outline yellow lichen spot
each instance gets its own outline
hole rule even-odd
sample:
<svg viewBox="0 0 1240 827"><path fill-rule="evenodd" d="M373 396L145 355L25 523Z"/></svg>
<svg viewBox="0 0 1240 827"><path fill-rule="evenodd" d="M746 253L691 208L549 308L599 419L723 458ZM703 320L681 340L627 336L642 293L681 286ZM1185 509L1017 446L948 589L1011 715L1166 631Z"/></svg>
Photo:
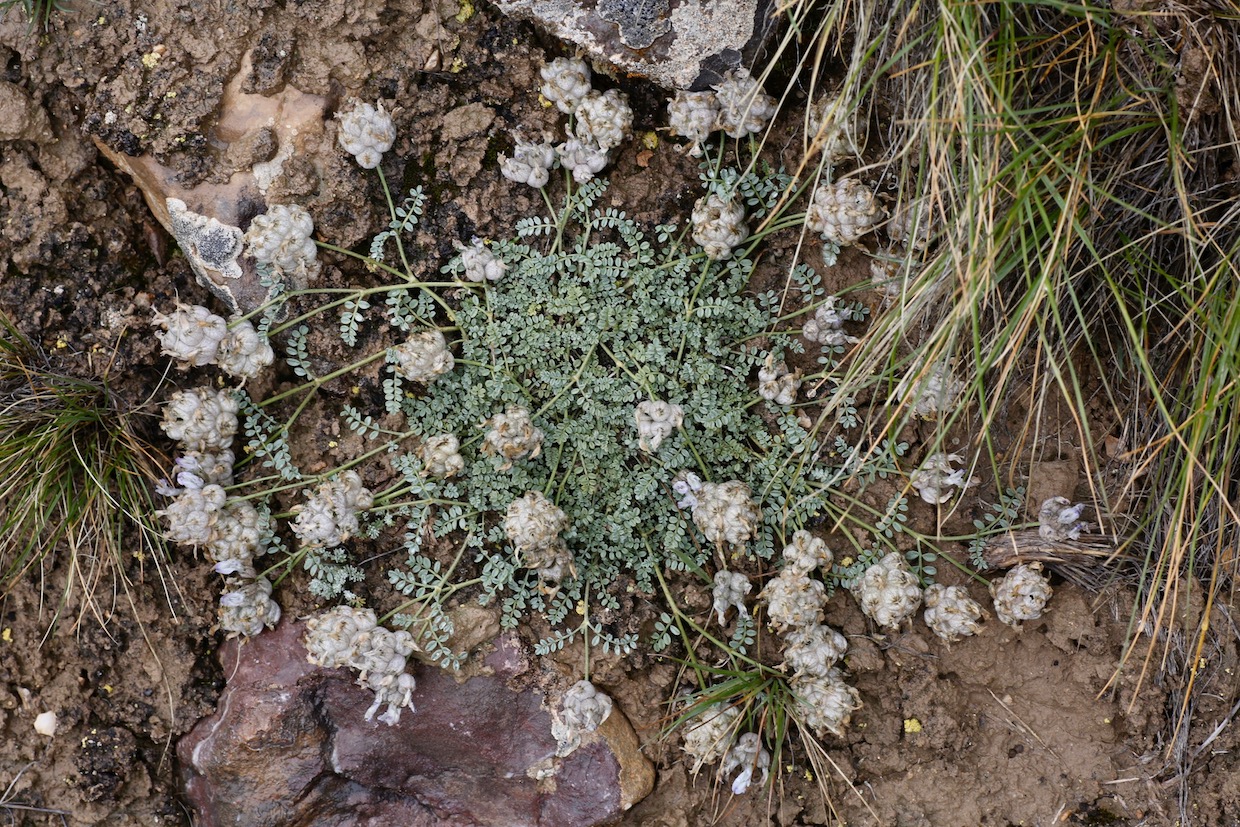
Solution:
<svg viewBox="0 0 1240 827"><path fill-rule="evenodd" d="M540 92L538 98L540 105L544 108L549 108L555 105Z"/></svg>
<svg viewBox="0 0 1240 827"><path fill-rule="evenodd" d="M846 567L851 566L854 561L852 557L846 556L838 562L841 567Z"/></svg>
<svg viewBox="0 0 1240 827"><path fill-rule="evenodd" d="M114 692L114 688L110 684L106 684L101 687L105 691L110 695Z"/></svg>
<svg viewBox="0 0 1240 827"><path fill-rule="evenodd" d="M177 91L169 91L165 94L166 99L173 99L177 97Z"/></svg>
<svg viewBox="0 0 1240 827"><path fill-rule="evenodd" d="M106 16L102 15L97 20L97 26L102 26L106 24L107 20Z"/></svg>
<svg viewBox="0 0 1240 827"><path fill-rule="evenodd" d="M1103 723L1108 725L1111 724L1113 719L1111 717L1107 717L1103 719Z"/></svg>
<svg viewBox="0 0 1240 827"><path fill-rule="evenodd" d="M62 336L57 338L55 345L56 349L64 349L68 347L68 341Z"/></svg>
<svg viewBox="0 0 1240 827"><path fill-rule="evenodd" d="M337 447L339 443L335 440L330 440L328 443L328 447L333 449Z"/></svg>
<svg viewBox="0 0 1240 827"><path fill-rule="evenodd" d="M922 724L915 716L904 720L903 724L905 734L913 734L922 732Z"/></svg>
<svg viewBox="0 0 1240 827"><path fill-rule="evenodd" d="M360 393L360 386L356 385L351 387L350 392L352 395L356 395Z"/></svg>
<svg viewBox="0 0 1240 827"><path fill-rule="evenodd" d="M470 0L460 0L460 9L454 19L459 23L465 22L474 16L476 10L473 4Z"/></svg>
<svg viewBox="0 0 1240 827"><path fill-rule="evenodd" d="M153 51L143 55L141 60L144 66L148 69L154 69L160 61L161 55Z"/></svg>
<svg viewBox="0 0 1240 827"><path fill-rule="evenodd" d="M812 771L806 768L804 775L805 781L813 781L814 777Z"/></svg>
<svg viewBox="0 0 1240 827"><path fill-rule="evenodd" d="M586 614L586 604L584 600L579 600L576 605L575 610L578 615L583 616Z"/></svg>
<svg viewBox="0 0 1240 827"><path fill-rule="evenodd" d="M0 640L6 643L12 643L12 637L11 628L7 627L0 631Z"/></svg>
<svg viewBox="0 0 1240 827"><path fill-rule="evenodd" d="M653 131L648 131L641 134L641 142L644 147L652 150L657 148L659 142L657 134Z"/></svg>
<svg viewBox="0 0 1240 827"><path fill-rule="evenodd" d="M467 63L459 56L454 58L449 68L449 72L453 74L459 73L467 67Z"/></svg>

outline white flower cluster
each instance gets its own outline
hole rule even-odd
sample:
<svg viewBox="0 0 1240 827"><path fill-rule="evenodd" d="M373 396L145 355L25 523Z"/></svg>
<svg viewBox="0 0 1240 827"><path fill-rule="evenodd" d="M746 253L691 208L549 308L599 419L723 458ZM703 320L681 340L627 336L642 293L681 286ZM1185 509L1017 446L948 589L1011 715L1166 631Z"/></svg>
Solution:
<svg viewBox="0 0 1240 827"><path fill-rule="evenodd" d="M244 236L247 245L247 252L259 263L269 265L277 274L293 276L298 283L316 277L322 268L317 258L317 248L312 238L314 227L312 218L305 209L297 205L271 205L265 214L256 216Z"/></svg>
<svg viewBox="0 0 1240 827"><path fill-rule="evenodd" d="M792 629L784 636L787 643L784 653L784 666L792 670L794 678L805 676L823 676L846 654L848 646L846 638L839 632L824 624L813 624Z"/></svg>
<svg viewBox="0 0 1240 827"><path fill-rule="evenodd" d="M560 57L553 60L539 70L543 82L540 91L543 97L553 104L564 114L572 114L591 90L591 70L584 60L577 58Z"/></svg>
<svg viewBox="0 0 1240 827"><path fill-rule="evenodd" d="M789 570L801 574L809 574L816 570L828 571L833 561L833 555L825 541L802 529L794 532L791 542L783 548L784 572Z"/></svg>
<svg viewBox="0 0 1240 827"><path fill-rule="evenodd" d="M558 716L553 717L552 734L557 742L557 756L566 756L578 748L583 734L595 731L612 714L613 700L587 680L581 680L568 689L563 696Z"/></svg>
<svg viewBox="0 0 1240 827"><path fill-rule="evenodd" d="M464 460L460 452L459 439L453 434L441 434L428 438L417 450L424 467L423 474L439 479L445 479L460 473L464 468Z"/></svg>
<svg viewBox="0 0 1240 827"><path fill-rule="evenodd" d="M166 331L159 336L163 354L175 358L182 369L216 364L228 374L243 379L252 378L274 361L274 353L265 336L260 335L249 321L242 319L234 320L231 325L203 306L179 304L169 316L156 312L152 321Z"/></svg>
<svg viewBox="0 0 1240 827"><path fill-rule="evenodd" d="M961 455L939 452L926 457L919 468L913 471L910 476L910 484L918 493L923 501L932 505L947 503L954 495L953 488L961 491L977 483L977 479L965 479L966 468L953 468L952 464L962 462Z"/></svg>
<svg viewBox="0 0 1240 827"><path fill-rule="evenodd" d="M393 363L393 372L401 378L411 381L428 384L438 377L451 371L455 365L454 358L442 332L437 329L429 329L412 335L405 343L391 348L388 355L389 361Z"/></svg>
<svg viewBox="0 0 1240 827"><path fill-rule="evenodd" d="M808 107L808 136L815 145L821 145L823 154L831 161L837 161L844 158L859 156L866 137L864 123L859 122L848 112L846 103L840 95L829 95L822 98L815 104Z"/></svg>
<svg viewBox="0 0 1240 827"><path fill-rule="evenodd" d="M649 454L657 451L663 440L670 436L674 430L683 426L683 407L660 400L647 400L638 403L634 412L635 420L639 436L639 447Z"/></svg>
<svg viewBox="0 0 1240 827"><path fill-rule="evenodd" d="M894 242L919 251L924 250L929 246L930 234L930 218L928 214L928 201L925 197L904 202L897 207L886 229L889 238Z"/></svg>
<svg viewBox="0 0 1240 827"><path fill-rule="evenodd" d="M842 738L853 714L862 705L858 691L846 683L841 672L834 667L821 675L808 675L791 681L791 687L796 697L796 703L803 722L818 733L829 733Z"/></svg>
<svg viewBox="0 0 1240 827"><path fill-rule="evenodd" d="M672 485L673 493L680 498L677 502L677 509L682 510L691 510L697 507L699 500L697 495L702 490L703 482L695 472L685 470L677 473Z"/></svg>
<svg viewBox="0 0 1240 827"><path fill-rule="evenodd" d="M572 173L574 181L580 183L587 182L604 169L610 161L609 153L598 146L574 137L569 137L566 141L556 146L555 150L562 166Z"/></svg>
<svg viewBox="0 0 1240 827"><path fill-rule="evenodd" d="M555 148L548 142L537 144L523 142L519 140L515 143L513 157L499 155L501 174L509 180L536 188L543 188L549 181L549 173L556 163L557 157Z"/></svg>
<svg viewBox="0 0 1240 827"><path fill-rule="evenodd" d="M504 462L499 466L499 470L509 470L517 459L535 458L540 454L544 433L533 424L529 411L521 406L509 406L504 413L497 414L485 421L482 425L487 431L480 449L485 456L499 456Z"/></svg>
<svg viewBox="0 0 1240 827"><path fill-rule="evenodd" d="M580 100L573 114L576 119L575 133L578 140L607 152L620 146L632 129L633 113L623 92L613 89L605 92L591 91Z"/></svg>
<svg viewBox="0 0 1240 827"><path fill-rule="evenodd" d="M773 354L767 356L764 366L758 370L758 393L763 399L778 405L789 406L794 403L802 383L800 370L790 371L783 360L775 364Z"/></svg>
<svg viewBox="0 0 1240 827"><path fill-rule="evenodd" d="M916 577L909 568L902 554L892 551L867 569L853 588L853 592L864 614L885 629L894 630L915 613L922 601L922 590Z"/></svg>
<svg viewBox="0 0 1240 827"><path fill-rule="evenodd" d="M225 581L225 593L220 597L219 626L230 636L255 636L266 628L275 628L281 616L280 606L271 598L272 585L266 578L258 575L251 569L233 577L227 577Z"/></svg>
<svg viewBox="0 0 1240 827"><path fill-rule="evenodd" d="M847 319L838 307L839 298L833 295L827 297L816 309L813 317L804 323L802 333L809 340L826 347L844 346L859 343L859 339L846 333L842 327Z"/></svg>
<svg viewBox="0 0 1240 827"><path fill-rule="evenodd" d="M560 534L568 525L567 515L538 491L528 491L525 495L509 504L506 513L504 525L507 536L516 550L522 565L534 571L542 582L552 589L556 587L566 572L571 571L573 566L572 558Z"/></svg>
<svg viewBox="0 0 1240 827"><path fill-rule="evenodd" d="M702 142L713 132L719 130L734 138L739 138L762 131L775 114L777 106L775 98L763 92L757 80L751 77L746 69L740 68L725 75L725 79L712 91L700 92L678 91L668 107L670 132L674 135L689 138L692 142L689 152L694 157L702 155Z"/></svg>
<svg viewBox="0 0 1240 827"><path fill-rule="evenodd" d="M754 773L759 770L762 775L762 783L765 784L769 776L770 755L762 745L760 737L756 732L748 732L740 736L724 756L721 766L721 775L725 778L739 770L738 774L730 787L734 795L745 794L752 782Z"/></svg>
<svg viewBox="0 0 1240 827"><path fill-rule="evenodd" d="M748 485L736 480L722 483L703 483L692 512L694 522L708 540L720 547L726 545L741 546L753 536L762 517L760 509L753 500Z"/></svg>
<svg viewBox="0 0 1240 827"><path fill-rule="evenodd" d="M307 620L304 640L308 662L326 668L349 667L359 673L357 684L375 692L374 700L364 717L369 722L382 705L388 708L378 719L389 726L398 723L402 708L413 709L412 694L416 687L416 679L405 671L408 658L418 649L412 636L408 631L391 631L378 625L373 610L338 606Z"/></svg>
<svg viewBox="0 0 1240 827"><path fill-rule="evenodd" d="M685 724L682 749L694 760L691 772L696 774L703 765L717 762L725 755L733 742L739 724L740 712L734 707L727 707L720 704L713 704L702 711L692 720Z"/></svg>
<svg viewBox="0 0 1240 827"><path fill-rule="evenodd" d="M713 600L713 609L717 614L721 625L725 623L727 611L730 607L735 607L740 617L748 617L749 613L743 599L752 591L752 585L747 577L743 573L721 570L715 573L712 592Z"/></svg>
<svg viewBox="0 0 1240 827"><path fill-rule="evenodd" d="M767 604L767 614L772 626L780 630L792 629L819 624L823 618L823 611L827 598L825 587L822 582L792 568L784 567L778 576L769 581L760 596Z"/></svg>
<svg viewBox="0 0 1240 827"><path fill-rule="evenodd" d="M339 123L338 142L342 149L354 156L359 166L365 169L375 169L379 164L383 154L392 148L396 135L392 118L380 104L377 108L371 104L358 101L350 110L338 114Z"/></svg>
<svg viewBox="0 0 1240 827"><path fill-rule="evenodd" d="M710 193L697 200L692 210L693 240L702 247L708 258L712 260L726 260L732 257L734 249L741 245L749 235L743 204L735 197L726 198L717 193Z"/></svg>
<svg viewBox="0 0 1240 827"><path fill-rule="evenodd" d="M168 527L166 538L176 544L196 547L210 543L215 535L215 526L226 499L226 494L221 485L190 486L176 491L174 500L167 508L156 511L157 515L167 521Z"/></svg>
<svg viewBox="0 0 1240 827"><path fill-rule="evenodd" d="M1073 504L1067 498L1056 496L1043 501L1039 511L1039 535L1042 539L1054 542L1060 542L1068 540L1078 540L1082 532L1088 528L1089 523L1079 520L1085 508L1084 504Z"/></svg>
<svg viewBox="0 0 1240 827"><path fill-rule="evenodd" d="M304 546L316 548L332 548L343 544L359 530L358 513L373 506L373 495L363 484L357 472L349 470L334 479L321 484L305 502L291 509L296 516L290 528Z"/></svg>
<svg viewBox="0 0 1240 827"><path fill-rule="evenodd" d="M864 235L876 228L886 213L877 199L874 192L856 179L846 178L833 183L825 182L819 185L815 191L806 216L806 225L811 231L819 233L824 240L842 247L852 245Z"/></svg>
<svg viewBox="0 0 1240 827"><path fill-rule="evenodd" d="M992 583L991 588L996 615L1002 623L1019 629L1023 622L1040 618L1053 593L1048 577L1042 573L1041 563L1019 564L1012 569L997 583Z"/></svg>
<svg viewBox="0 0 1240 827"><path fill-rule="evenodd" d="M238 427L237 414L240 407L228 390L215 390L205 387L175 392L165 406L161 426L167 436L180 444L183 450L207 453L225 451L229 449Z"/></svg>
<svg viewBox="0 0 1240 827"><path fill-rule="evenodd" d="M926 624L939 637L949 642L954 642L963 637L977 634L980 630L985 613L980 605L968 595L967 591L961 586L946 586L935 583L926 588L924 595L926 609L923 616Z"/></svg>
<svg viewBox="0 0 1240 827"><path fill-rule="evenodd" d="M488 249L482 240L475 238L471 245L466 246L457 241L456 246L459 252L465 280L476 283L495 282L501 278L507 269L507 265Z"/></svg>
<svg viewBox="0 0 1240 827"><path fill-rule="evenodd" d="M919 378L914 375L905 375L894 389L894 398L898 403L908 406L915 417L926 419L934 419L939 413L952 410L964 388L964 383L956 379L947 365L941 362L935 364Z"/></svg>

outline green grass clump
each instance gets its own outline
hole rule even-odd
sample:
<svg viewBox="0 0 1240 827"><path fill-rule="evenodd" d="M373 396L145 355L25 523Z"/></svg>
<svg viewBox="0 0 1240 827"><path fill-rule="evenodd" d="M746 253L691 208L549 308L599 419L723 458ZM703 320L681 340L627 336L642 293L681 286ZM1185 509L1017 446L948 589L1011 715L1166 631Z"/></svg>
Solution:
<svg viewBox="0 0 1240 827"><path fill-rule="evenodd" d="M112 392L104 378L83 379L63 372L7 318L0 318L0 596L8 593L23 577L36 573L45 583L55 557L64 581L55 609L56 616L78 594L82 612L91 611L102 622L111 613L100 601L102 585L129 587L126 573L133 559L160 567L163 549L149 486L157 477L161 462L133 428L134 412Z"/></svg>

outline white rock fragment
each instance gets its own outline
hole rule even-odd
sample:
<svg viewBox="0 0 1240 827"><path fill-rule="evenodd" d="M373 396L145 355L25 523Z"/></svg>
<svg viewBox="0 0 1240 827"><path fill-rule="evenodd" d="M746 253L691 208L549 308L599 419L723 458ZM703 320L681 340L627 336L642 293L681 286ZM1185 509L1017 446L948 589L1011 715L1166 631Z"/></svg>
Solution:
<svg viewBox="0 0 1240 827"><path fill-rule="evenodd" d="M507 509L504 525L508 539L519 552L550 546L558 540L560 533L569 525L566 514L538 491L528 491L524 496L510 503Z"/></svg>
<svg viewBox="0 0 1240 827"><path fill-rule="evenodd" d="M719 104L714 91L696 92L678 90L668 107L670 134L690 139L691 143L689 153L692 157L700 157L702 153L702 143L717 128L720 112Z"/></svg>
<svg viewBox="0 0 1240 827"><path fill-rule="evenodd" d="M440 434L429 438L418 448L418 455L424 466L423 474L439 479L445 479L460 473L464 468L464 460L460 452L459 438L452 434Z"/></svg>
<svg viewBox="0 0 1240 827"><path fill-rule="evenodd" d="M54 737L58 728L58 717L56 713L52 711L45 711L36 716L34 723L34 728L37 734L49 737Z"/></svg>
<svg viewBox="0 0 1240 827"><path fill-rule="evenodd" d="M313 221L309 213L298 205L270 205L265 214L255 216L245 234L248 253L259 263L269 265L277 274L295 276L299 282L316 277L322 269L317 257L317 248L312 237L314 229Z"/></svg>
<svg viewBox="0 0 1240 827"><path fill-rule="evenodd" d="M764 366L758 370L758 392L763 399L778 405L789 406L793 404L802 383L800 370L790 371L783 360L775 364L773 354L767 356Z"/></svg>
<svg viewBox="0 0 1240 827"><path fill-rule="evenodd" d="M274 353L266 336L259 333L248 320L241 319L232 322L219 347L217 361L218 366L231 376L243 379L253 378L274 362Z"/></svg>
<svg viewBox="0 0 1240 827"><path fill-rule="evenodd" d="M825 677L836 663L846 654L848 646L846 638L839 632L826 625L814 624L792 629L786 636L787 645L784 652L784 666L793 672L794 677L810 676L815 677Z"/></svg>
<svg viewBox="0 0 1240 827"><path fill-rule="evenodd" d="M501 260L479 239L474 239L472 244L467 246L457 242L456 246L459 251L464 280L475 283L496 282L503 276L508 266Z"/></svg>
<svg viewBox="0 0 1240 827"><path fill-rule="evenodd" d="M734 740L741 713L735 708L714 704L706 708L684 724L682 749L694 760L690 771L696 775L703 765L713 763L721 759L731 746Z"/></svg>
<svg viewBox="0 0 1240 827"><path fill-rule="evenodd" d="M805 338L822 346L831 348L855 344L860 341L857 337L849 335L842 327L849 317L839 309L839 297L829 295L815 310L814 315L804 323L802 332Z"/></svg>
<svg viewBox="0 0 1240 827"><path fill-rule="evenodd" d="M876 227L886 214L873 191L856 179L846 178L833 183L825 182L819 185L814 194L806 216L806 226L812 231L820 234L824 240L842 247L850 246Z"/></svg>
<svg viewBox="0 0 1240 827"><path fill-rule="evenodd" d="M605 92L591 91L579 103L573 114L576 120L575 129L576 137L583 142L597 147L605 152L619 147L631 132L633 116L626 94L613 89Z"/></svg>
<svg viewBox="0 0 1240 827"><path fill-rule="evenodd" d="M745 597L752 591L752 585L746 576L739 572L732 572L725 570L720 570L715 574L712 592L713 600L713 609L717 614L719 622L722 626L726 620L726 615L729 608L735 607L740 617L748 617L749 613L744 602Z"/></svg>
<svg viewBox="0 0 1240 827"><path fill-rule="evenodd" d="M394 373L406 380L427 384L452 370L456 364L443 333L437 329L429 329L414 334L404 343L389 349L389 361L394 364L393 369Z"/></svg>
<svg viewBox="0 0 1240 827"><path fill-rule="evenodd" d="M749 540L755 533L762 516L758 506L754 503L749 486L736 480L722 483L703 483L692 513L694 522L709 541L721 547L725 545L739 546Z"/></svg>
<svg viewBox="0 0 1240 827"><path fill-rule="evenodd" d="M210 312L206 307L179 303L171 314L165 315L155 311L153 323L163 328L165 332L159 335L163 354L176 360L179 368L202 367L214 363L221 343L227 334L227 324L223 318Z"/></svg>
<svg viewBox="0 0 1240 827"><path fill-rule="evenodd" d="M647 400L638 403L634 412L635 421L639 436L639 447L649 454L657 451L663 440L670 436L674 430L683 426L683 407L661 400Z"/></svg>
<svg viewBox="0 0 1240 827"><path fill-rule="evenodd" d="M780 630L801 628L821 623L827 598L825 587L822 582L794 570L785 567L777 577L768 582L759 597L767 602L767 615L771 625Z"/></svg>
<svg viewBox="0 0 1240 827"><path fill-rule="evenodd" d="M922 589L916 577L909 568L903 556L898 552L891 552L867 569L863 574L853 590L864 614L884 629L893 630L914 614L922 602Z"/></svg>
<svg viewBox="0 0 1240 827"><path fill-rule="evenodd" d="M734 795L741 795L748 791L755 773L760 771L763 785L767 782L769 775L770 755L762 746L758 733L750 732L740 736L724 756L720 771L722 777L726 778L739 770L739 775L732 781L731 789Z"/></svg>
<svg viewBox="0 0 1240 827"><path fill-rule="evenodd" d="M338 114L339 127L337 139L341 148L355 157L357 163L364 169L374 169L379 165L383 154L390 150L396 137L396 133L392 118L382 105L376 106L359 101L349 110Z"/></svg>
<svg viewBox="0 0 1240 827"><path fill-rule="evenodd" d="M915 372L903 377L894 390L893 397L896 402L909 408L915 417L925 419L935 419L939 413L953 410L964 387L964 383L956 379L947 365L943 363L937 363L919 376Z"/></svg>
<svg viewBox="0 0 1240 827"><path fill-rule="evenodd" d="M939 452L926 457L919 468L910 474L910 483L924 502L934 505L946 503L957 493L955 489L962 491L976 483L976 479L965 479L966 471L965 467L953 468L953 464L963 462L961 455Z"/></svg>
<svg viewBox="0 0 1240 827"><path fill-rule="evenodd" d="M582 680L573 685L563 696L558 716L553 717L552 735L557 741L557 756L566 757L580 746L582 737L586 733L595 731L610 716L613 706L612 699L587 680Z"/></svg>
<svg viewBox="0 0 1240 827"><path fill-rule="evenodd" d="M1007 573L1003 579L991 585L991 589L996 615L1001 622L1014 628L1020 628L1022 622L1039 619L1053 593L1048 577L1042 573L1041 563L1030 563L1016 566Z"/></svg>
<svg viewBox="0 0 1240 827"><path fill-rule="evenodd" d="M843 737L851 720L851 714L862 706L858 691L844 682L843 678L837 669L830 669L825 676L808 675L791 680L790 685L795 697L799 716L804 723L820 735L829 733L838 737Z"/></svg>
<svg viewBox="0 0 1240 827"><path fill-rule="evenodd" d="M228 281L241 278L242 270L237 260L243 249L243 234L239 227L224 224L217 219L194 212L181 199L169 198L166 201L172 233L185 254L199 282L236 305L227 287Z"/></svg>
<svg viewBox="0 0 1240 827"><path fill-rule="evenodd" d="M743 243L749 234L743 205L735 198L726 198L716 193L711 193L697 200L691 214L694 241L702 247L710 260L726 260L731 258L734 250Z"/></svg>
<svg viewBox="0 0 1240 827"><path fill-rule="evenodd" d="M313 494L303 503L292 507L295 518L290 527L303 546L315 548L332 548L342 544L359 531L358 514L373 506L373 495L363 484L357 472L351 470L318 486Z"/></svg>
<svg viewBox="0 0 1240 827"><path fill-rule="evenodd" d="M962 586L945 586L937 583L927 587L924 594L925 606L924 619L928 627L941 638L949 642L954 642L963 637L978 634L985 613L980 604L971 598Z"/></svg>
<svg viewBox="0 0 1240 827"><path fill-rule="evenodd" d="M484 455L501 458L504 462L499 466L499 470L506 470L512 467L515 460L527 458L534 459L540 454L544 433L533 424L529 411L521 406L510 406L502 413L496 415L485 421L482 425L487 431L480 449Z"/></svg>
<svg viewBox="0 0 1240 827"><path fill-rule="evenodd" d="M1039 535L1042 539L1054 542L1060 542L1079 539L1082 532L1089 527L1089 523L1079 520L1086 507L1083 503L1073 505L1067 498L1056 496L1043 501L1039 511Z"/></svg>
<svg viewBox="0 0 1240 827"><path fill-rule="evenodd" d="M549 173L556 163L557 157L556 149L548 142L538 144L522 142L518 140L515 145L512 158L504 155L499 156L501 174L509 180L536 188L543 188L549 181Z"/></svg>
<svg viewBox="0 0 1240 827"><path fill-rule="evenodd" d="M560 57L553 60L539 70L543 82L540 89L542 96L552 103L564 114L572 114L581 102L591 91L591 70L583 59Z"/></svg>
<svg viewBox="0 0 1240 827"><path fill-rule="evenodd" d="M715 94L720 110L717 126L729 136L736 139L761 132L777 111L775 98L764 93L756 79L752 78L746 69L739 68L725 75L724 81L716 87Z"/></svg>
<svg viewBox="0 0 1240 827"><path fill-rule="evenodd" d="M237 416L239 405L226 390L216 391L210 388L198 388L190 390L174 392L165 406L161 427L168 437L180 443L183 449L190 451L210 452L227 450L230 446L238 428Z"/></svg>

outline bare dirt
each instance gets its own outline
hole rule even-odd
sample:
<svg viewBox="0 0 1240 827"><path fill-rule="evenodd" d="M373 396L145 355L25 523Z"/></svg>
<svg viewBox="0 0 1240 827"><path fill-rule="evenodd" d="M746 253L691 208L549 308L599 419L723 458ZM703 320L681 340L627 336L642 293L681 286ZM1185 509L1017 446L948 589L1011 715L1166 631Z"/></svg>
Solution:
<svg viewBox="0 0 1240 827"><path fill-rule="evenodd" d="M54 14L49 31L30 31L16 13L0 23L0 307L70 370L91 376L103 371L135 401L171 393L148 321L151 305L167 308L175 297L210 302L130 178L102 157L93 139L126 156L151 155L181 187L226 183L236 171L274 156L272 144L224 140L217 121L220 100L250 52L246 93L273 94L289 85L324 100L328 116L350 96L390 102L400 137L391 155L405 159L400 189L422 184L431 198L415 247L428 268L452 255L452 240L507 234L515 217L537 211L536 195L499 178L495 160L516 128L533 137L554 130L558 119L534 95L537 66L564 48L485 7L429 2L136 2L119 0ZM991 621L978 637L948 646L920 625L899 635L877 635L845 595L832 599L827 620L850 638L848 669L865 702L844 740L828 740L826 773L794 748L771 793L734 797L707 774L688 776L676 736L660 741L667 701L676 689L676 665L650 658L603 657L592 664L595 680L628 713L660 770L656 790L621 822L649 827L706 825L1175 825L1230 825L1240 818L1237 730L1224 726L1237 696L1237 634L1226 607L1215 607L1218 640L1199 664L1156 663L1141 695L1132 695L1133 669L1112 681L1127 634L1131 593L1122 585L1095 594L1059 581L1051 612L1018 632ZM224 678L214 657L216 582L205 564L175 550L162 573L130 560L131 591L96 592L106 623L70 607L51 633L52 597L67 576L62 559L0 601L0 817L7 824L184 825L195 822L181 801L173 742L213 708ZM292 160L272 199L297 200L313 213L319 236L347 247L362 244L381 223L382 194L371 175L326 154ZM653 151L628 147L613 169L613 197L642 222L686 214L697 193L696 165L663 139ZM1071 426L1053 416L1017 464L1026 472L1034 460L1080 495L1089 491ZM637 80L623 80L635 104L638 132L662 126L662 92ZM1190 727L1174 728L1184 697L1175 690L1185 669L1198 669ZM963 534L994 490L985 486L943 528ZM850 254L832 274L835 289L868 277L862 258ZM292 579L279 598L295 614L314 606ZM569 675L579 668L582 652L572 646L547 666ZM53 738L34 733L34 716L52 710L60 724ZM1014 399L1010 441L1015 445L1023 406ZM348 283L350 275L332 265L326 283ZM944 563L939 578L950 583L964 579Z"/></svg>

